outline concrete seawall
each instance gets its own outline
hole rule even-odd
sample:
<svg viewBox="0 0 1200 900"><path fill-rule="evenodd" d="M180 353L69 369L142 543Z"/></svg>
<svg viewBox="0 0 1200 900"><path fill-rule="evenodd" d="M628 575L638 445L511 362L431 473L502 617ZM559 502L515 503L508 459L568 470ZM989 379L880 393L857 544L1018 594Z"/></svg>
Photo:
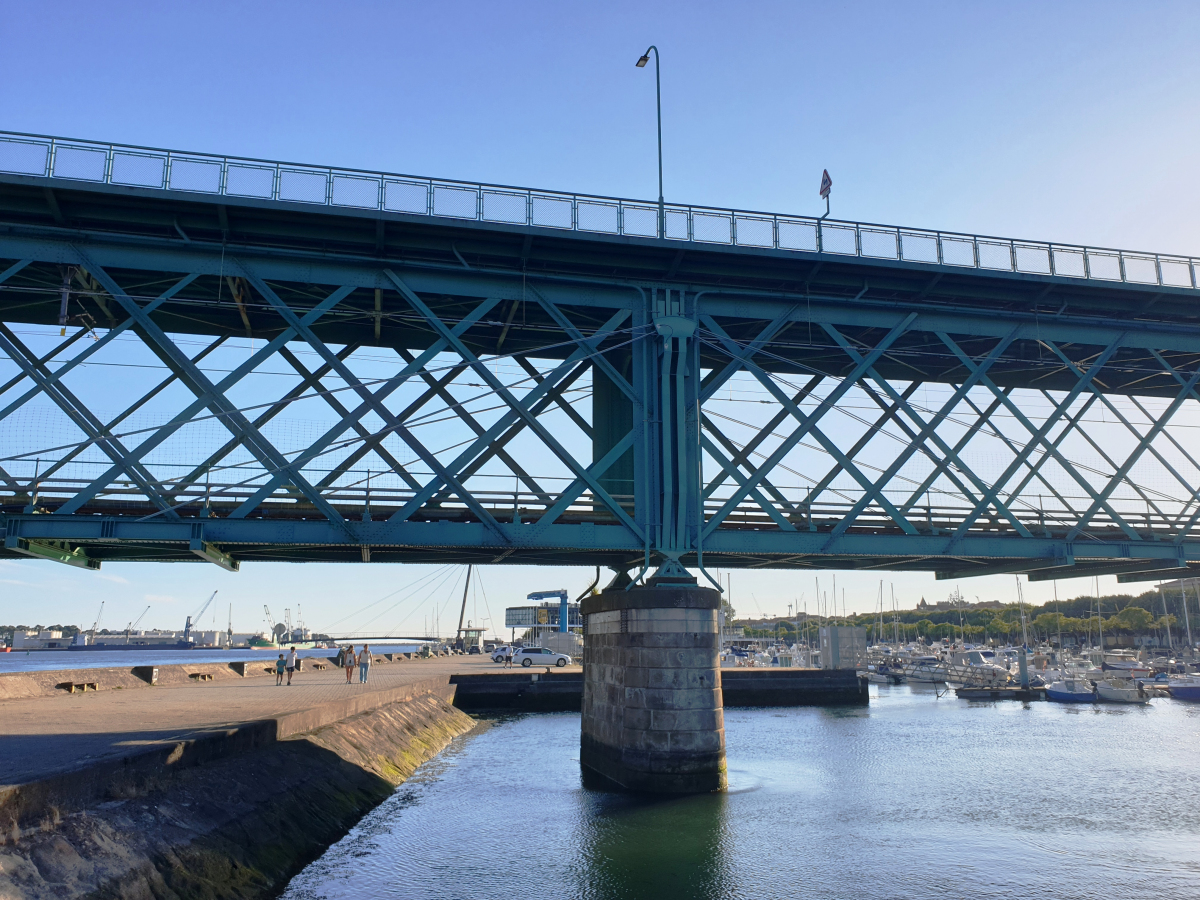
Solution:
<svg viewBox="0 0 1200 900"><path fill-rule="evenodd" d="M828 670L777 668L748 669L722 668L721 673L721 689L724 707L772 707L850 705L865 705L868 701L867 684L854 670ZM533 712L581 710L584 677L580 671L546 672L508 671L499 673L455 674L450 681L456 686L455 705L461 709L473 711L495 710Z"/></svg>
<svg viewBox="0 0 1200 900"><path fill-rule="evenodd" d="M307 684L310 695L344 694L336 699L306 705L300 692L275 691L273 679L241 686L279 704L288 699L293 707L259 719L205 730L174 740L115 741L120 752L0 788L0 899L29 900L93 897L169 900L272 897L296 872L337 840L419 766L477 723L451 705L455 689L444 666L415 663L374 690L344 683L338 670L319 673L322 682ZM0 713L26 710L31 702L51 715L85 716L96 701L129 703L126 693L69 695L4 702ZM149 711L178 697L226 699L210 683L194 684L185 679L177 687L139 692L137 704ZM74 737L48 735L47 743Z"/></svg>

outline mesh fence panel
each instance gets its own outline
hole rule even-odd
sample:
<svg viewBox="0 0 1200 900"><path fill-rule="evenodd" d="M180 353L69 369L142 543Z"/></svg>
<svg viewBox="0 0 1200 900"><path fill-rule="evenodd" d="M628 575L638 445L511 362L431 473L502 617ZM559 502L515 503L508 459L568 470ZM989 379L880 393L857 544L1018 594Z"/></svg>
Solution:
<svg viewBox="0 0 1200 900"><path fill-rule="evenodd" d="M1012 259L1011 246L1007 243L979 240L975 242L978 249L978 265L982 268L1010 271L1012 270Z"/></svg>
<svg viewBox="0 0 1200 900"><path fill-rule="evenodd" d="M619 232L619 207L615 204L608 204L591 201L580 200L577 204L578 229L588 231L615 234Z"/></svg>
<svg viewBox="0 0 1200 900"><path fill-rule="evenodd" d="M279 175L279 199L297 202L316 203L325 203L327 198L328 178L327 173L288 169L281 169Z"/></svg>
<svg viewBox="0 0 1200 900"><path fill-rule="evenodd" d="M741 246L774 247L774 225L771 219L756 217L744 217L740 216L735 218L737 244Z"/></svg>
<svg viewBox="0 0 1200 900"><path fill-rule="evenodd" d="M1191 287L1190 267L1187 260L1173 259L1160 259L1160 265L1162 277L1162 283L1166 285L1184 287Z"/></svg>
<svg viewBox="0 0 1200 900"><path fill-rule="evenodd" d="M137 154L114 151L112 158L111 182L121 184L162 188L165 182L166 157L157 155Z"/></svg>
<svg viewBox="0 0 1200 900"><path fill-rule="evenodd" d="M824 224L821 228L821 247L824 252L847 255L857 255L857 249L856 230L852 227Z"/></svg>
<svg viewBox="0 0 1200 900"><path fill-rule="evenodd" d="M1087 251L1087 260L1090 277L1098 279L1119 281L1121 278L1119 257L1115 254Z"/></svg>
<svg viewBox="0 0 1200 900"><path fill-rule="evenodd" d="M275 170L271 167L243 165L230 163L227 168L226 193L230 195L263 198L269 198L273 196L274 188Z"/></svg>
<svg viewBox="0 0 1200 900"><path fill-rule="evenodd" d="M81 180L104 181L107 156L105 151L91 148L60 145L55 150L53 176Z"/></svg>
<svg viewBox="0 0 1200 900"><path fill-rule="evenodd" d="M49 155L49 145L45 143L13 140L0 140L0 171L10 173L45 176Z"/></svg>
<svg viewBox="0 0 1200 900"><path fill-rule="evenodd" d="M658 212L657 207L647 207L624 204L622 210L623 233L627 235L650 237L657 237L657 227Z"/></svg>
<svg viewBox="0 0 1200 900"><path fill-rule="evenodd" d="M332 186L332 201L333 205L361 208L375 209L379 208L380 180L344 175L334 175Z"/></svg>
<svg viewBox="0 0 1200 900"><path fill-rule="evenodd" d="M674 240L690 240L690 217L687 210L681 209L673 209L665 208L664 217L665 237Z"/></svg>
<svg viewBox="0 0 1200 900"><path fill-rule="evenodd" d="M210 193L220 192L221 170L220 163L208 160L174 158L171 162L169 181L169 188L176 190Z"/></svg>
<svg viewBox="0 0 1200 900"><path fill-rule="evenodd" d="M1126 254L1124 258L1125 277L1127 281L1141 283L1158 284L1158 279L1157 267L1153 258L1141 256L1133 256Z"/></svg>
<svg viewBox="0 0 1200 900"><path fill-rule="evenodd" d="M434 189L433 214L438 216L473 219L477 218L478 193L476 190L436 185Z"/></svg>
<svg viewBox="0 0 1200 900"><path fill-rule="evenodd" d="M862 256L877 258L894 259L898 258L898 247L897 236L895 232L863 228L860 233Z"/></svg>
<svg viewBox="0 0 1200 900"><path fill-rule="evenodd" d="M429 209L429 185L423 182L401 181L387 180L384 186L384 208L390 211L426 214Z"/></svg>
<svg viewBox="0 0 1200 900"><path fill-rule="evenodd" d="M703 213L695 212L693 216L693 239L697 241L727 244L731 242L731 235L732 221L731 216L712 213Z"/></svg>
<svg viewBox="0 0 1200 900"><path fill-rule="evenodd" d="M974 267L975 263L975 246L973 240L942 236L941 242L942 246L942 262L947 265Z"/></svg>
<svg viewBox="0 0 1200 900"><path fill-rule="evenodd" d="M1086 273L1084 261L1084 252L1056 247L1053 251L1054 267L1055 274L1070 277L1084 277Z"/></svg>
<svg viewBox="0 0 1200 900"><path fill-rule="evenodd" d="M488 221L521 224L526 224L528 216L528 200L526 194L492 191L483 191L483 218Z"/></svg>
<svg viewBox="0 0 1200 900"><path fill-rule="evenodd" d="M533 225L569 229L573 227L573 215L572 204L569 199L543 195L533 195L532 201Z"/></svg>
<svg viewBox="0 0 1200 900"><path fill-rule="evenodd" d="M1017 271L1038 274L1049 274L1051 270L1049 248L1045 246L1021 244L1014 245L1016 267Z"/></svg>
<svg viewBox="0 0 1200 900"><path fill-rule="evenodd" d="M780 248L815 252L817 248L817 230L815 224L807 222L779 219L778 224L778 239Z"/></svg>
<svg viewBox="0 0 1200 900"><path fill-rule="evenodd" d="M902 258L907 261L914 261L932 263L938 263L938 239L933 235L905 232L900 235Z"/></svg>

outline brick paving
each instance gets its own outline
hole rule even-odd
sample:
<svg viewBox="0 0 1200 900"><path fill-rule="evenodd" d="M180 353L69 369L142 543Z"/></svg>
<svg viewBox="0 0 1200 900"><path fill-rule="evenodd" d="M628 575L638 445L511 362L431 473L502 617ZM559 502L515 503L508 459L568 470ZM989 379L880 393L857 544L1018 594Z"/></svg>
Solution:
<svg viewBox="0 0 1200 900"><path fill-rule="evenodd" d="M300 710L345 697L351 692L382 690L433 677L448 676L456 672L499 671L500 667L485 656L402 661L372 665L368 685L359 685L357 670L352 684L346 685L344 671L333 667L322 671L309 669L295 675L292 686L276 687L274 677L264 676L199 683L48 696L0 701L0 785L25 783L55 773L72 770L104 758L125 755L132 750Z"/></svg>

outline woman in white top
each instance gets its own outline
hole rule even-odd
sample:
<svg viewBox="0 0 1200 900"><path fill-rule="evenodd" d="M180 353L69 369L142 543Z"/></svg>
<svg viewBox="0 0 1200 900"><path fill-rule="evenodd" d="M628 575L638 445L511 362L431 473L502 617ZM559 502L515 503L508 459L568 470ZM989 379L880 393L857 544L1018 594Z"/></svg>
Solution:
<svg viewBox="0 0 1200 900"><path fill-rule="evenodd" d="M352 644L346 651L343 660L344 664L347 684L351 683L351 679L354 668L356 664L356 658Z"/></svg>

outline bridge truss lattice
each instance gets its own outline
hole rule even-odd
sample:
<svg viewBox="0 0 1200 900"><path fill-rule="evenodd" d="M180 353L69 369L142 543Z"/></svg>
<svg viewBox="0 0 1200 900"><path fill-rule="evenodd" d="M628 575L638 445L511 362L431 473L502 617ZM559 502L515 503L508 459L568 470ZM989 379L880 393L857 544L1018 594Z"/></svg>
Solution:
<svg viewBox="0 0 1200 900"><path fill-rule="evenodd" d="M1003 572L1180 576L1199 558L1200 470L1194 437L1200 427L1200 327L1192 261L1182 258L1189 283L1163 276L1177 258L1157 257L1154 283L995 269L828 250L705 244L691 232L667 240L488 220L464 215L308 206L276 197L237 197L19 172L0 176L0 495L5 552L95 567L106 559L206 559L233 569L241 560L440 561L610 565L623 571L675 560L686 566L923 569L950 576Z"/></svg>

